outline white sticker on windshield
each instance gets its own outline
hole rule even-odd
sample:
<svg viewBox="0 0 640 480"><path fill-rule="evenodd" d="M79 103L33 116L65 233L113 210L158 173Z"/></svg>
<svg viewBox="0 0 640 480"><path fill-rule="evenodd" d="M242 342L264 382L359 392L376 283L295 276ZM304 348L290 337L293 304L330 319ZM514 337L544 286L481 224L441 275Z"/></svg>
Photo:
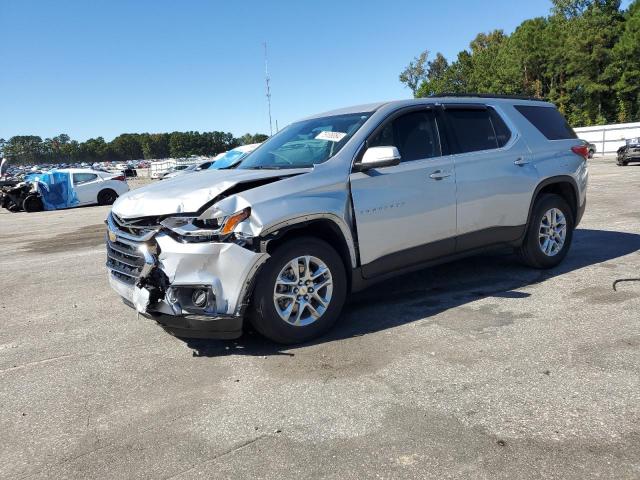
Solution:
<svg viewBox="0 0 640 480"><path fill-rule="evenodd" d="M315 138L315 139L332 141L333 142L338 142L342 140L346 135L346 133L339 132L325 131L321 131Z"/></svg>

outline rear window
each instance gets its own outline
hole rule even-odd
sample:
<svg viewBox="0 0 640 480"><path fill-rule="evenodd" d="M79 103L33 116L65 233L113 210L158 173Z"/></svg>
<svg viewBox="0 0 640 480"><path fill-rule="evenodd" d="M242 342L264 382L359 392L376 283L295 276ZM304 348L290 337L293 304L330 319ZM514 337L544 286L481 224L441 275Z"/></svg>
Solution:
<svg viewBox="0 0 640 480"><path fill-rule="evenodd" d="M573 139L578 138L576 134L559 111L553 107L548 107L524 105L515 105L514 107L535 127L549 140Z"/></svg>

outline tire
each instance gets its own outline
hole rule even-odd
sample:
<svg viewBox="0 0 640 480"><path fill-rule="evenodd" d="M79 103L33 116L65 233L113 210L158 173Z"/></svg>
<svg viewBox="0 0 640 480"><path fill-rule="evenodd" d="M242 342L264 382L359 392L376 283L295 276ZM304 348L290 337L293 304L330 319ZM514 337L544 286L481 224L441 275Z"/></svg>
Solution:
<svg viewBox="0 0 640 480"><path fill-rule="evenodd" d="M105 189L100 191L97 197L98 204L103 206L108 205L112 205L118 197L117 193L111 189Z"/></svg>
<svg viewBox="0 0 640 480"><path fill-rule="evenodd" d="M16 213L20 211L20 207L14 202L12 201L10 202L9 202L5 208L10 212L12 213Z"/></svg>
<svg viewBox="0 0 640 480"><path fill-rule="evenodd" d="M552 268L560 264L566 255L571 245L575 222L572 211L567 202L561 196L554 194L542 194L535 202L524 240L518 251L521 260L528 266L539 269L547 269ZM545 237L540 236L542 232L548 232L549 228L545 226L549 219L549 214L551 210L559 211L564 219L564 235L561 247L556 239L562 238L561 233L548 243L545 243ZM562 221L558 219L559 226ZM561 228L555 227L561 232Z"/></svg>
<svg viewBox="0 0 640 480"><path fill-rule="evenodd" d="M277 343L290 344L305 342L319 336L329 330L338 319L345 301L347 290L347 281L345 267L339 254L327 243L312 237L299 237L286 242L278 247L259 273L253 295L251 321L255 329L264 336ZM329 270L306 285L297 283L292 265L296 262L298 269L298 277L307 275L305 264L308 260L310 266L308 270L312 274L318 274L322 264ZM318 298L329 299L325 309ZM283 318L279 312L286 316L286 311L290 311L288 321ZM316 319L308 305L320 316ZM324 285L315 290L314 285ZM281 308L275 307L278 301Z"/></svg>
<svg viewBox="0 0 640 480"><path fill-rule="evenodd" d="M36 212L44 210L44 206L43 205L42 200L38 194L34 193L27 195L23 201L22 205L22 209L26 212Z"/></svg>

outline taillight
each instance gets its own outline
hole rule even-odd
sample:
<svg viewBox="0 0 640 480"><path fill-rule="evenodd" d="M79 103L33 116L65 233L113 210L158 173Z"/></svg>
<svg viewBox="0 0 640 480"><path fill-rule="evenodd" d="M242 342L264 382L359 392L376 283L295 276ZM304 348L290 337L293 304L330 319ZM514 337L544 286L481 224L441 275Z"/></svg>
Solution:
<svg viewBox="0 0 640 480"><path fill-rule="evenodd" d="M126 181L126 177L123 175L119 175L121 176L116 176L111 178L111 180L124 181Z"/></svg>
<svg viewBox="0 0 640 480"><path fill-rule="evenodd" d="M572 147L571 148L572 152L583 157L586 161L587 158L588 160L589 150L587 145L577 145Z"/></svg>

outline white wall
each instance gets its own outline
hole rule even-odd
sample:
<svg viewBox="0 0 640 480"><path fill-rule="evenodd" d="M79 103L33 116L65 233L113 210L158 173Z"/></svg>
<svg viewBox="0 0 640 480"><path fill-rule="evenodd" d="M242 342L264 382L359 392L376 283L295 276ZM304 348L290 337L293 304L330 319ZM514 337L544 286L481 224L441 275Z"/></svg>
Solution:
<svg viewBox="0 0 640 480"><path fill-rule="evenodd" d="M152 161L150 165L149 174L152 178L156 178L166 172L171 168L177 165L190 165L203 162L209 159L209 157L189 157L187 158L170 158L156 161Z"/></svg>
<svg viewBox="0 0 640 480"><path fill-rule="evenodd" d="M615 124L599 126L573 128L579 138L586 140L596 145L596 152L599 154L615 154L618 148L625 144L624 140L629 138L640 137L640 122L635 123Z"/></svg>

